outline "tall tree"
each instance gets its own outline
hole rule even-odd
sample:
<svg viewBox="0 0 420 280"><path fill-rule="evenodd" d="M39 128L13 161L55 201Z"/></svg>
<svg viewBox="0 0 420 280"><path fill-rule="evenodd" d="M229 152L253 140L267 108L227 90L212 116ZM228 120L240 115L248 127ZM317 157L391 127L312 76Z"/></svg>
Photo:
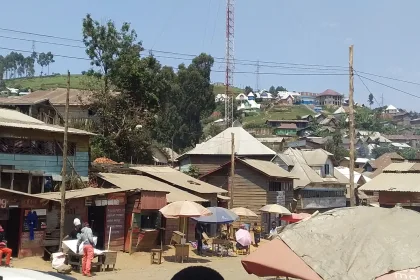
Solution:
<svg viewBox="0 0 420 280"><path fill-rule="evenodd" d="M276 89L277 94L279 91L287 91L287 89L282 86L277 86Z"/></svg>
<svg viewBox="0 0 420 280"><path fill-rule="evenodd" d="M42 76L44 72L43 73L43 68L48 65L48 57L46 53L42 52L43 53L39 53L37 58L37 62L41 67L41 76Z"/></svg>
<svg viewBox="0 0 420 280"><path fill-rule="evenodd" d="M50 64L54 63L55 62L54 57L54 56L51 52L49 52L47 53L46 54L45 60L46 64L47 68L48 66L48 75L50 74L49 72L49 68Z"/></svg>
<svg viewBox="0 0 420 280"><path fill-rule="evenodd" d="M374 101L374 97L372 93L370 93L368 97L368 102L371 108L372 104L373 106Z"/></svg>
<svg viewBox="0 0 420 280"><path fill-rule="evenodd" d="M244 94L247 95L251 92L253 92L253 90L250 86L246 86L244 90Z"/></svg>
<svg viewBox="0 0 420 280"><path fill-rule="evenodd" d="M272 85L269 89L269 93L274 94L276 93L276 88L273 86Z"/></svg>

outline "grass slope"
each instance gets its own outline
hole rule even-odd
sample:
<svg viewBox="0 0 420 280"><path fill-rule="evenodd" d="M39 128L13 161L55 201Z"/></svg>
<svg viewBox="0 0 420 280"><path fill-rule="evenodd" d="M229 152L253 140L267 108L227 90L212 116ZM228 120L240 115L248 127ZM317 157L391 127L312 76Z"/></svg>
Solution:
<svg viewBox="0 0 420 280"><path fill-rule="evenodd" d="M246 116L243 120L243 125L251 125L256 126L263 125L267 120L272 119L282 120L280 119L290 120L297 119L298 115L300 117L306 115L313 115L313 112L303 105L296 105L292 106L278 106L265 111L262 111L254 115Z"/></svg>
<svg viewBox="0 0 420 280"><path fill-rule="evenodd" d="M63 88L67 87L67 75L59 75L57 76L36 77L28 78L21 78L6 80L5 81L7 87L20 88L31 88L33 91L38 90L43 90L55 88ZM83 89L83 75L71 75L70 87L77 89ZM226 88L222 85L214 85L214 94L224 93ZM239 88L233 87L232 89L235 94L236 95L244 91Z"/></svg>

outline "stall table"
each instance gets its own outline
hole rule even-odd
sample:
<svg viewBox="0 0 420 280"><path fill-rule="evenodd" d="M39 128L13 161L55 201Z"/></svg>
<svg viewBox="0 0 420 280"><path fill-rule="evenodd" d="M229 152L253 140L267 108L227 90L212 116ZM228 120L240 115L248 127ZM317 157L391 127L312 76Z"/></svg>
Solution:
<svg viewBox="0 0 420 280"><path fill-rule="evenodd" d="M188 262L189 260L189 244L176 244L174 245L175 249L175 259L177 262L180 257L181 259L182 264L185 256L186 257Z"/></svg>

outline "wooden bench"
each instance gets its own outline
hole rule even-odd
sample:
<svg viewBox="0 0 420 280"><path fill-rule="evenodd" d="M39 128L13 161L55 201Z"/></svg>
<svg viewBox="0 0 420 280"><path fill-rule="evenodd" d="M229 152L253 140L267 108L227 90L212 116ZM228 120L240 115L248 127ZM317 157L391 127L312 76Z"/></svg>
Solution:
<svg viewBox="0 0 420 280"><path fill-rule="evenodd" d="M151 264L157 263L155 264L161 264L162 254L163 250L161 249L151 249Z"/></svg>

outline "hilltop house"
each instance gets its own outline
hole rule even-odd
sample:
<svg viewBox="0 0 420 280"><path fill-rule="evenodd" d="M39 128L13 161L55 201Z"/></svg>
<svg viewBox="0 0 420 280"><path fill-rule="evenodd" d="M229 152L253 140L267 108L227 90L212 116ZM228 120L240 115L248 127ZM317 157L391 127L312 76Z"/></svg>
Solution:
<svg viewBox="0 0 420 280"><path fill-rule="evenodd" d="M254 218L241 218L241 223L245 222L250 223L258 222L261 226L264 232L269 232L272 221L278 221L275 215L263 214L258 209L268 204L278 204L292 210L293 200L293 180L297 178L291 174L272 162L235 157L235 168L233 198L233 207L245 207L257 213L258 217ZM220 167L201 176L200 179L211 184L222 188L227 189L229 183L231 163L227 162Z"/></svg>
<svg viewBox="0 0 420 280"><path fill-rule="evenodd" d="M295 124L296 127L300 129L302 128L306 128L307 127L309 122L308 120L301 119L299 120L267 120L265 123L269 126L275 128L280 126L284 124Z"/></svg>
<svg viewBox="0 0 420 280"><path fill-rule="evenodd" d="M273 133L277 136L288 136L292 137L297 135L297 127L295 123L283 123L273 129Z"/></svg>
<svg viewBox="0 0 420 280"><path fill-rule="evenodd" d="M395 106L391 105L390 105L385 109L385 113L388 114L389 114L393 115L398 113L399 111Z"/></svg>
<svg viewBox="0 0 420 280"><path fill-rule="evenodd" d="M71 123L81 121L83 122L90 119L94 118L94 113L88 108L91 103L90 96L91 98L91 93L76 89L70 89L69 102L69 118ZM19 97L20 102L26 102L30 104L38 104L43 101L48 100L53 106L60 116L64 116L65 110L67 89L63 88L57 88L53 90L42 90L36 91L26 95Z"/></svg>
<svg viewBox="0 0 420 280"><path fill-rule="evenodd" d="M333 208L342 207L346 207L346 184L348 184L348 180L345 180L341 177L337 178L334 174L334 168L332 158L332 154L322 149L310 150L301 150L290 148L274 160L280 166L284 169L289 171L294 176L298 178L294 180L294 196L296 200L296 211L303 212L312 213L316 211L326 211Z"/></svg>
<svg viewBox="0 0 420 280"><path fill-rule="evenodd" d="M317 93L307 92L299 92L300 96L300 98L298 102L301 104L310 105L315 105L316 103L316 98L318 94Z"/></svg>
<svg viewBox="0 0 420 280"><path fill-rule="evenodd" d="M363 167L364 171L370 173L369 178L373 178L380 174L384 169L392 163L400 163L405 161L405 159L401 156L395 152L391 152L393 153L386 153L381 156L375 160L372 161L368 161Z"/></svg>
<svg viewBox="0 0 420 280"><path fill-rule="evenodd" d="M178 159L181 171L187 171L192 165L198 168L201 175L205 174L219 167L230 160L232 143L231 144L232 134L234 135L235 156L265 160L269 161L276 156L276 152L266 146L241 127L230 127L207 141L200 144L197 144L195 148L181 155Z"/></svg>
<svg viewBox="0 0 420 280"><path fill-rule="evenodd" d="M318 105L323 106L329 105L340 106L342 105L344 97L343 95L333 90L329 89L328 89L316 96L316 101Z"/></svg>

